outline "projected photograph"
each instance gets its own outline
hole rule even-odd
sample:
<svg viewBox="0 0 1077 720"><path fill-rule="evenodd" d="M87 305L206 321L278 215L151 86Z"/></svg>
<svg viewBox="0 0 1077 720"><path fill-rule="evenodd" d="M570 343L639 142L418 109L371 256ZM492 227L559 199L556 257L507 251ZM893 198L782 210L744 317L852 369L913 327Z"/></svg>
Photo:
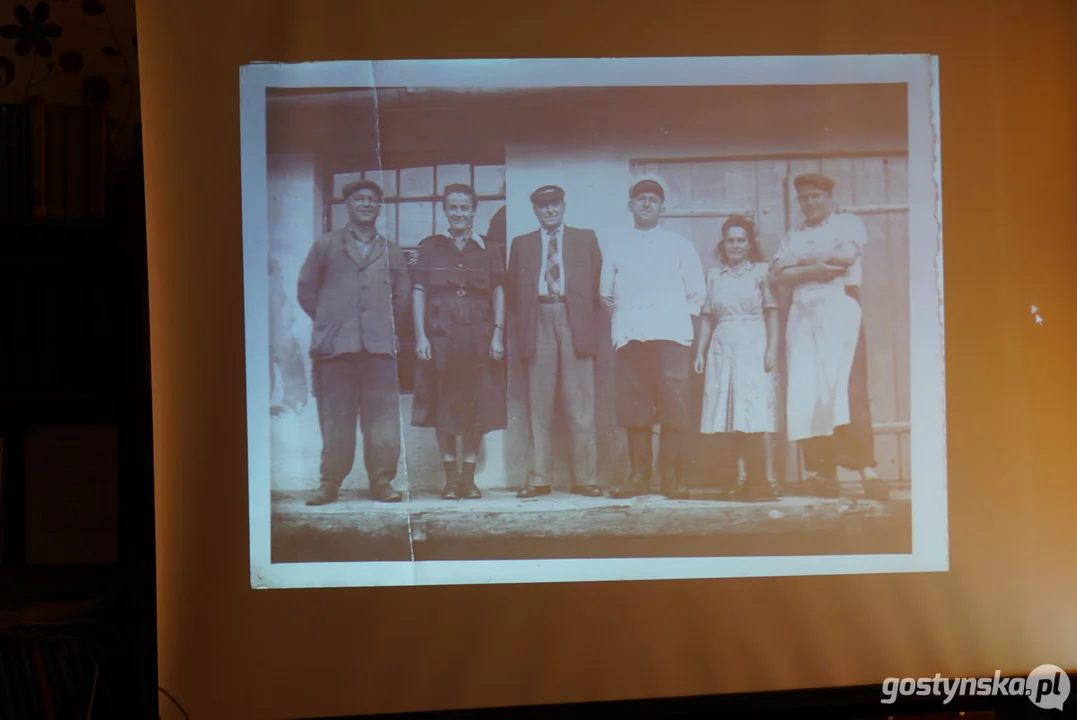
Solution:
<svg viewBox="0 0 1077 720"><path fill-rule="evenodd" d="M259 63L241 68L241 104L251 561L254 588L591 581L929 571L948 569L940 162L936 61L931 56L904 56Z"/></svg>

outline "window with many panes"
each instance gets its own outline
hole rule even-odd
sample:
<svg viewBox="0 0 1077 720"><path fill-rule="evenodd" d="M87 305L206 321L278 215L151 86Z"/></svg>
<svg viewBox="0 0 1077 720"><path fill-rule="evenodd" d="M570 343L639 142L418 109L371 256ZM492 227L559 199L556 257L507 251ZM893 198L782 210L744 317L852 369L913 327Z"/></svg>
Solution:
<svg viewBox="0 0 1077 720"><path fill-rule="evenodd" d="M369 179L378 183L384 190L384 201L377 228L384 236L405 248L415 247L423 239L433 234L447 232L447 224L440 201L445 186L452 183L466 183L476 190L478 205L474 225L475 232L486 235L492 217L505 203L505 169L503 165L454 164L403 168L387 170L366 170L335 174L333 178L333 194L329 216L329 230L341 227L347 222L347 211L340 193L345 184L357 179Z"/></svg>
<svg viewBox="0 0 1077 720"><path fill-rule="evenodd" d="M418 244L432 234L448 232L448 226L441 206L441 195L446 185L459 182L471 185L476 191L478 205L474 222L475 233L486 235L492 218L505 203L505 167L501 165L452 164L446 165L411 167L387 170L362 170L333 174L333 193L326 218L328 231L342 227L347 223L347 212L341 193L345 184L358 179L374 180L384 189L384 199L377 225L379 232L405 249L410 262L414 262ZM397 331L401 347L398 366L401 393L408 394L412 391L415 370L414 337L409 318Z"/></svg>

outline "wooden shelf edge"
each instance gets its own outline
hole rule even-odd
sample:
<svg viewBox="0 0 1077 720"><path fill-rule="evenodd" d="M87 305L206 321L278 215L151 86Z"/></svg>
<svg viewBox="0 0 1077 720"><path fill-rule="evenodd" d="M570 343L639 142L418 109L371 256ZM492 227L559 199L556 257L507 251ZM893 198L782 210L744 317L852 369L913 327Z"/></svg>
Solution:
<svg viewBox="0 0 1077 720"><path fill-rule="evenodd" d="M118 563L108 563L65 565L24 564L0 563L0 579L4 580L22 578L55 578L82 577L105 577L119 573L122 566Z"/></svg>
<svg viewBox="0 0 1077 720"><path fill-rule="evenodd" d="M111 402L115 400L115 393L104 390L66 391L10 391L0 390L0 404L37 404L97 402Z"/></svg>
<svg viewBox="0 0 1077 720"><path fill-rule="evenodd" d="M102 216L72 217L58 216L56 217L27 217L23 218L17 217L0 218L0 229L73 228L96 227L118 227L120 222L117 218Z"/></svg>

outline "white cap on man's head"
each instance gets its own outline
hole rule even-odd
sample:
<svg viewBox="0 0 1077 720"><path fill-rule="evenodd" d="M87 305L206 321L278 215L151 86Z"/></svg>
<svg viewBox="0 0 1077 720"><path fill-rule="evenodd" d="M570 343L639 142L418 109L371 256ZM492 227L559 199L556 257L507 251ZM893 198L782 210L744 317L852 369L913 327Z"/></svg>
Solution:
<svg viewBox="0 0 1077 720"><path fill-rule="evenodd" d="M645 192L652 192L659 195L665 200L668 196L668 188L665 182L659 175L652 173L645 173L633 178L629 191L629 198L630 200L640 193Z"/></svg>

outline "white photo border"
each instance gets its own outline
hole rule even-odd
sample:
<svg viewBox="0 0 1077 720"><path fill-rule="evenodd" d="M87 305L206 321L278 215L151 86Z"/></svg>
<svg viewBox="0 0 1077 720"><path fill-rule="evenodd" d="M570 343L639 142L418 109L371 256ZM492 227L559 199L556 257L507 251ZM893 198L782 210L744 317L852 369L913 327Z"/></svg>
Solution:
<svg viewBox="0 0 1077 720"><path fill-rule="evenodd" d="M943 293L940 118L937 56L923 55L814 56L477 60L357 61L286 64L254 63L240 68L242 203L251 585L256 589L617 581L931 572L949 570ZM465 87L502 88L541 87L820 85L905 83L908 91L908 133L910 325L911 553L902 555L865 555L383 562L271 563L270 397L267 253L268 247L266 127L266 88Z"/></svg>

